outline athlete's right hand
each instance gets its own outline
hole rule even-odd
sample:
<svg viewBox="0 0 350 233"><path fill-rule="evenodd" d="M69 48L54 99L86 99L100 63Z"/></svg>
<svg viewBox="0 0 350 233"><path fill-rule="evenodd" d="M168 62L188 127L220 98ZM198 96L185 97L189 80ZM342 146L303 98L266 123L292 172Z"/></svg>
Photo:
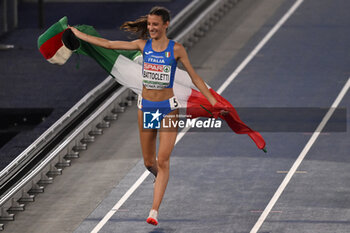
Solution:
<svg viewBox="0 0 350 233"><path fill-rule="evenodd" d="M70 29L75 35L76 37L79 32L79 30L74 27L73 27L69 25L68 24L68 29Z"/></svg>

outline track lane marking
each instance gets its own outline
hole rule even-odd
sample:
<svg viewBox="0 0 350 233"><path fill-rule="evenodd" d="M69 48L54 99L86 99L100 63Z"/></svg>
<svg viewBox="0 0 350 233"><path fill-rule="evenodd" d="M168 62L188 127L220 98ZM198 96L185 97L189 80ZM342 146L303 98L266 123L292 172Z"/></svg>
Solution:
<svg viewBox="0 0 350 233"><path fill-rule="evenodd" d="M268 204L256 223L255 224L250 232L251 233L255 233L258 231L277 201L293 176L308 152L320 134L337 107L347 92L350 86L350 76L342 89L324 117L307 143L289 171Z"/></svg>
<svg viewBox="0 0 350 233"><path fill-rule="evenodd" d="M236 77L248 64L256 55L262 48L289 18L303 2L305 0L297 0L293 5L286 13L259 43L245 59L236 69L221 86L217 91L220 95L227 87Z"/></svg>
<svg viewBox="0 0 350 233"><path fill-rule="evenodd" d="M95 227L91 232L92 233L96 233L100 231L100 230L108 221L119 209L132 194L142 183L147 177L150 173L150 172L146 170L138 179L132 186L123 196L113 207L104 217Z"/></svg>

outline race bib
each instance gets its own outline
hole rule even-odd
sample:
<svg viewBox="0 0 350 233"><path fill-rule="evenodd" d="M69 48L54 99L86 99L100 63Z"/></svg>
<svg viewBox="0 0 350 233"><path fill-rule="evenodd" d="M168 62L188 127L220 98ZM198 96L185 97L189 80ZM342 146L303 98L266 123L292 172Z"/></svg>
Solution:
<svg viewBox="0 0 350 233"><path fill-rule="evenodd" d="M170 106L171 110L177 109L181 107L180 106L178 102L176 97L174 95L173 97L169 99Z"/></svg>
<svg viewBox="0 0 350 233"><path fill-rule="evenodd" d="M166 88L169 84L170 82L171 66L167 65L163 65L147 63L144 63L143 70L143 83L146 88L151 89L161 89Z"/></svg>

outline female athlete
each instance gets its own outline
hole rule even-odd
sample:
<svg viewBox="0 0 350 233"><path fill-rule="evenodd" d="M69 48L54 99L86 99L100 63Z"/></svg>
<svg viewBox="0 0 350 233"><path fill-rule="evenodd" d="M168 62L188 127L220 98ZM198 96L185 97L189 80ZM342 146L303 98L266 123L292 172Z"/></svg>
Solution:
<svg viewBox="0 0 350 233"><path fill-rule="evenodd" d="M169 176L170 155L174 146L177 134L177 127L171 126L165 130L159 130L159 141L158 156L156 156L156 143L157 129L145 129L143 124L144 120L143 112L154 111L153 117L161 119L165 116L175 122L178 118L178 104L173 91L173 85L177 61L180 61L189 74L194 84L208 100L213 106L218 102L210 92L202 79L194 70L190 62L185 48L181 44L168 39L166 34L170 21L170 11L163 7L153 7L147 16L144 16L135 21L125 22L121 27L121 29L139 34L139 39L130 42L124 41L112 41L88 35L79 31L73 27L69 27L77 37L89 43L109 49L128 50L140 50L143 54L143 73L141 77L143 84L142 96L139 96L138 105L138 121L141 145L145 167L156 177L154 188L153 204L146 222L150 224L157 225L158 211L168 182Z"/></svg>

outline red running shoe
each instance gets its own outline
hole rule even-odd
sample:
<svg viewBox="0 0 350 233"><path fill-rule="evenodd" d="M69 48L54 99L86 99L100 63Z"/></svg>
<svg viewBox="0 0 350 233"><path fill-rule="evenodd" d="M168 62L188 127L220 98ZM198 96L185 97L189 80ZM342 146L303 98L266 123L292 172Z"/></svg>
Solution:
<svg viewBox="0 0 350 233"><path fill-rule="evenodd" d="M157 224L158 226L158 222L157 218L158 212L156 210L152 209L150 212L148 217L146 221L148 223L156 226Z"/></svg>

